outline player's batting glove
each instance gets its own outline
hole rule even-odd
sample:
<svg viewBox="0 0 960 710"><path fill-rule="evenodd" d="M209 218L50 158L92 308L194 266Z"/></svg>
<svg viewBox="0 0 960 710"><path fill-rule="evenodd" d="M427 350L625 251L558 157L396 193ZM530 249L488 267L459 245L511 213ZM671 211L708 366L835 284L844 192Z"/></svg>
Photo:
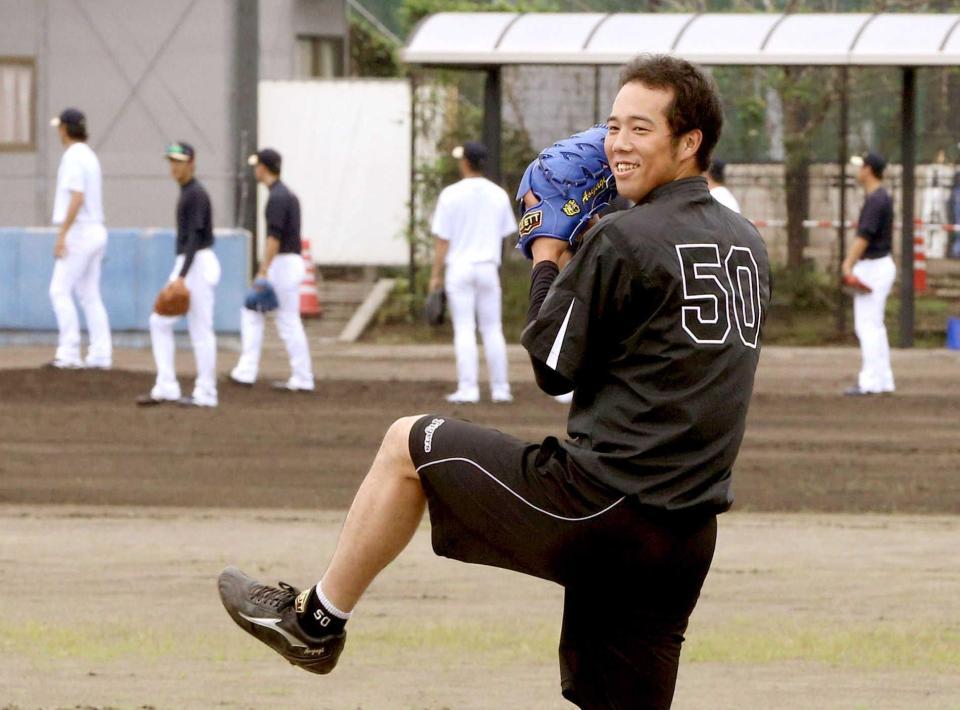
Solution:
<svg viewBox="0 0 960 710"><path fill-rule="evenodd" d="M267 279L259 278L255 280L245 296L245 308L257 312L264 313L275 310L280 306L274 289Z"/></svg>
<svg viewBox="0 0 960 710"><path fill-rule="evenodd" d="M872 289L853 274L847 274L842 279L841 284L844 289L845 290L852 294L866 294L871 293Z"/></svg>
<svg viewBox="0 0 960 710"><path fill-rule="evenodd" d="M159 293L154 305L154 310L157 314L165 316L182 316L188 312L190 303L190 293L182 280L175 280L168 283Z"/></svg>
<svg viewBox="0 0 960 710"><path fill-rule="evenodd" d="M524 210L519 227L519 240L517 246L528 259L533 259L531 245L534 240L545 237L567 241L575 249L583 230L593 216L612 201L617 194L615 180L607 160L603 146L608 127L601 124L556 143L542 151L528 166L519 186L516 198ZM525 208L523 198L531 190L537 199L536 204Z"/></svg>

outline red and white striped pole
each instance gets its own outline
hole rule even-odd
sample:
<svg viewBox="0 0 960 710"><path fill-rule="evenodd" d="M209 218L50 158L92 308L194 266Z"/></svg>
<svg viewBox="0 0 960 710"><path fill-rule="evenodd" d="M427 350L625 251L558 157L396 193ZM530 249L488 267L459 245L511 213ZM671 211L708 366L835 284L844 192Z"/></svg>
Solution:
<svg viewBox="0 0 960 710"><path fill-rule="evenodd" d="M913 280L915 292L922 292L926 290L927 286L926 241L926 236L924 228L924 222L920 219L914 219L914 267Z"/></svg>

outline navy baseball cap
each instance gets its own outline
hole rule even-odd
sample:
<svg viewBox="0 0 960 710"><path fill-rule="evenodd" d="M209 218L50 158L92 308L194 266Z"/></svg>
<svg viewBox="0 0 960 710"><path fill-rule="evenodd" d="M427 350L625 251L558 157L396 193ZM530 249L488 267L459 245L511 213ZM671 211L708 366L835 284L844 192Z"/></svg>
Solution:
<svg viewBox="0 0 960 710"><path fill-rule="evenodd" d="M720 159L713 159L708 169L708 173L713 180L721 183L725 181L725 174L726 162Z"/></svg>
<svg viewBox="0 0 960 710"><path fill-rule="evenodd" d="M251 166L262 165L268 169L272 174L280 174L282 159L278 151L270 148L264 148L248 157L248 164Z"/></svg>
<svg viewBox="0 0 960 710"><path fill-rule="evenodd" d="M195 151L192 145L182 141L178 141L170 144L166 147L164 157L170 160L174 160L182 162L187 162L195 158Z"/></svg>
<svg viewBox="0 0 960 710"><path fill-rule="evenodd" d="M887 163L884 157L874 152L868 152L861 155L856 155L850 158L850 163L855 166L859 167L866 165L870 168L877 177L881 177L885 168Z"/></svg>
<svg viewBox="0 0 960 710"><path fill-rule="evenodd" d="M483 144L478 142L468 141L461 145L454 148L451 154L455 159L465 159L472 165L477 168L482 167L487 158L488 154L487 148Z"/></svg>
<svg viewBox="0 0 960 710"><path fill-rule="evenodd" d="M56 127L63 125L71 125L86 128L86 120L85 116L79 109L71 108L66 108L61 112L59 116L55 117L50 120L50 125Z"/></svg>

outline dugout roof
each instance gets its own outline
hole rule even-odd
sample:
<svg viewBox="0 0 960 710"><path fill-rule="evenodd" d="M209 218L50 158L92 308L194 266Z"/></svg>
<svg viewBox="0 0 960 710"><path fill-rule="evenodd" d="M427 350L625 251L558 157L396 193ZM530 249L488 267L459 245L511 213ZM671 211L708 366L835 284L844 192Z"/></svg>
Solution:
<svg viewBox="0 0 960 710"><path fill-rule="evenodd" d="M713 13L440 13L425 18L411 36L401 55L407 64L431 66L495 66L517 64L621 65L642 52L669 53L705 65L774 65L811 64L841 66L931 66L960 64L960 14L854 13L767 14Z"/></svg>

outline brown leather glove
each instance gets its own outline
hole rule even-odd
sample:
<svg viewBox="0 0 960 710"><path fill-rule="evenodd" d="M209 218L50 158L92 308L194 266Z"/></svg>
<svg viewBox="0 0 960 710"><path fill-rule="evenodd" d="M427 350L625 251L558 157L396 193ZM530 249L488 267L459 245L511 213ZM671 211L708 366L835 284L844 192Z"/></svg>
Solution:
<svg viewBox="0 0 960 710"><path fill-rule="evenodd" d="M852 294L865 294L869 293L873 290L852 273L843 277L841 281L842 288Z"/></svg>
<svg viewBox="0 0 960 710"><path fill-rule="evenodd" d="M181 281L172 281L165 286L159 293L155 302L154 310L157 314L167 316L180 316L186 314L189 309L190 301L190 295L189 291Z"/></svg>

